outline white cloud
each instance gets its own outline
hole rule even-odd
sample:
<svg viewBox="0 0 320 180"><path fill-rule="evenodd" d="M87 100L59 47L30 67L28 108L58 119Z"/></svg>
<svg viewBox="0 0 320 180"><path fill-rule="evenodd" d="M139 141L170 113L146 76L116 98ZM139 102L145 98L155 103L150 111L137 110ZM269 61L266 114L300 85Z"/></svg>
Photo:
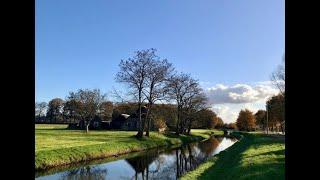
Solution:
<svg viewBox="0 0 320 180"><path fill-rule="evenodd" d="M273 86L271 81L263 81L265 82L260 82L249 84L237 84L229 86L222 84L217 84L213 87L207 88L206 93L209 99L209 105L211 105L213 111L217 113L218 116L222 118L225 123L235 122L241 109L248 109L254 113L255 113L260 109L265 109L265 103L268 98L280 92Z"/></svg>
<svg viewBox="0 0 320 180"><path fill-rule="evenodd" d="M209 104L222 104L229 103L233 104L250 103L261 101L264 101L269 97L278 93L278 90L273 87L268 83L258 83L255 85L242 84L238 84L231 86L227 86L222 84L218 84L206 90L206 93L209 99Z"/></svg>
<svg viewBox="0 0 320 180"><path fill-rule="evenodd" d="M259 103L252 103L234 104L223 104L213 105L211 109L220 117L221 117L224 122L227 123L236 122L236 120L241 109L247 109L255 113L260 109L265 109L265 103L257 102Z"/></svg>
<svg viewBox="0 0 320 180"><path fill-rule="evenodd" d="M212 110L218 114L225 114L227 112L229 111L227 110L231 109L227 106L223 105L219 106L214 106L213 105Z"/></svg>
<svg viewBox="0 0 320 180"><path fill-rule="evenodd" d="M216 105L212 107L212 109L218 116L222 118L222 120L226 123L234 122L236 120L238 112L236 112L236 109L232 108L231 110L230 106L226 105Z"/></svg>

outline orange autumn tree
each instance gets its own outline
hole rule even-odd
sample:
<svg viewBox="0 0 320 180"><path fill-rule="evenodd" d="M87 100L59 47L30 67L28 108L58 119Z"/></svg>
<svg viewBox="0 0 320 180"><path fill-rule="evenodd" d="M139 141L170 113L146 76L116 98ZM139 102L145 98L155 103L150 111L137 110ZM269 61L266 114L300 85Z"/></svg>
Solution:
<svg viewBox="0 0 320 180"><path fill-rule="evenodd" d="M215 114L213 114L215 115L211 117L209 121L209 125L208 127L212 129L214 128L219 129L223 127L224 123L222 119Z"/></svg>
<svg viewBox="0 0 320 180"><path fill-rule="evenodd" d="M244 131L250 131L254 130L256 126L256 122L254 114L250 110L246 109L245 110L241 110L237 119L236 124L239 130Z"/></svg>

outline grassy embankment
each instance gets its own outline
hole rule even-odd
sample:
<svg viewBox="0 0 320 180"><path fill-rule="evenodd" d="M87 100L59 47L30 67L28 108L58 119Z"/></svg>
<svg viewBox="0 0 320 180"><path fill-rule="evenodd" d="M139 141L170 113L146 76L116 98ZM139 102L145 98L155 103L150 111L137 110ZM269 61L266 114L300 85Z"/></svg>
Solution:
<svg viewBox="0 0 320 180"><path fill-rule="evenodd" d="M242 135L241 140L226 150L208 160L206 163L204 163L194 170L189 172L180 179L242 179L260 179L270 179L274 180L281 179L285 179L285 141L283 136L269 136L261 134L250 134L246 133Z"/></svg>
<svg viewBox="0 0 320 180"><path fill-rule="evenodd" d="M203 130L193 129L190 136L183 135L177 136L172 134L168 135L155 132L151 132L150 137L139 140L133 136L137 133L134 131L90 131L89 133L79 130L70 130L66 129L66 125L46 125L40 124L35 126L35 139L36 143L35 148L35 169L38 170L63 165L107 157L123 154L131 152L135 152L157 147L184 143L194 141L201 140L209 137L212 132L215 134L223 134L223 131L213 130Z"/></svg>

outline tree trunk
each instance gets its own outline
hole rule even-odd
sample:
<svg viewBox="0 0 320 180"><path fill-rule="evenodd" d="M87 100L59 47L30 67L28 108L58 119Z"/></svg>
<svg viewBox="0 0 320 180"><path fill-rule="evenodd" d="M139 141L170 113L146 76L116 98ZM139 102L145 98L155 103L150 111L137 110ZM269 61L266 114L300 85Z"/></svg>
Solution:
<svg viewBox="0 0 320 180"><path fill-rule="evenodd" d="M89 131L89 128L90 122L87 122L86 129L86 133L90 132Z"/></svg>
<svg viewBox="0 0 320 180"><path fill-rule="evenodd" d="M181 118L180 121L180 129L179 134L183 134L184 129L183 120L184 122L183 118L179 117Z"/></svg>
<svg viewBox="0 0 320 180"><path fill-rule="evenodd" d="M143 118L141 120L142 124L141 131L141 137L142 137L145 130L145 123L146 125L145 120L147 119Z"/></svg>
<svg viewBox="0 0 320 180"><path fill-rule="evenodd" d="M149 137L150 125L150 119L147 119L147 125L146 134L144 134L148 137Z"/></svg>
<svg viewBox="0 0 320 180"><path fill-rule="evenodd" d="M148 137L149 137L150 125L151 118L149 117L151 113L151 111L152 103L149 103L149 106L146 117L147 121L147 125L146 134L144 134Z"/></svg>
<svg viewBox="0 0 320 180"><path fill-rule="evenodd" d="M181 122L181 130L180 134L186 134L186 119L183 119L179 122Z"/></svg>
<svg viewBox="0 0 320 180"><path fill-rule="evenodd" d="M178 116L179 115L178 119L179 121L178 125L179 123L178 130L178 135L181 134L183 134L184 130L184 120L181 116L181 113L182 109L180 106L179 110L180 108L179 112Z"/></svg>
<svg viewBox="0 0 320 180"><path fill-rule="evenodd" d="M176 130L176 134L179 135L180 129L179 130L180 120L180 112L179 108L180 109L178 104L177 113L177 117Z"/></svg>
<svg viewBox="0 0 320 180"><path fill-rule="evenodd" d="M187 134L189 135L190 133L192 124L191 119L189 119L188 124Z"/></svg>
<svg viewBox="0 0 320 180"><path fill-rule="evenodd" d="M138 132L136 136L138 138L142 138L143 134L143 132L144 122L142 122L141 113L141 104L142 106L141 101L141 90L139 90L139 106L138 104L139 108L139 127Z"/></svg>

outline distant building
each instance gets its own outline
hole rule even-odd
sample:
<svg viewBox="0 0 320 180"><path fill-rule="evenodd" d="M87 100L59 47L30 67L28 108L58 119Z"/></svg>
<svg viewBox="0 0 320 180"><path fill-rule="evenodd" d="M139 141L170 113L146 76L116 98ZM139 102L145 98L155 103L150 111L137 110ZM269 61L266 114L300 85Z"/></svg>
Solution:
<svg viewBox="0 0 320 180"><path fill-rule="evenodd" d="M125 122L124 120L121 126L121 129L124 130L138 130L139 126L139 117L135 114L132 115L122 114L122 116L125 116Z"/></svg>
<svg viewBox="0 0 320 180"><path fill-rule="evenodd" d="M139 115L138 117L139 111L138 109L136 112L136 113L130 115L126 114L121 114L119 118L118 120L117 118L117 127L120 127L120 129L125 130L138 130L140 124L139 119ZM141 118L145 118L148 110L146 106L143 106L141 109Z"/></svg>
<svg viewBox="0 0 320 180"><path fill-rule="evenodd" d="M139 111L137 110L136 112L130 115L128 114L121 114L114 118L109 120L102 120L99 116L95 116L90 122L90 123L89 129L115 129L128 130L137 131L139 128L140 123L138 113L139 115ZM69 128L72 129L85 129L86 127L86 122L82 120L78 120L71 123L69 123ZM156 129L154 124L152 122L154 121L151 121L150 128L152 130L156 130L160 132L164 132L166 129L166 127L157 128ZM141 110L141 117L142 119L146 118L146 117L148 110L146 106L143 106Z"/></svg>
<svg viewBox="0 0 320 180"><path fill-rule="evenodd" d="M101 127L103 129L116 129L137 131L139 128L140 123L138 113L139 115L139 111L137 110L136 112L130 115L128 114L121 114L117 117L112 120L113 121L108 122L106 122L110 124L107 126L105 126L109 128ZM167 128L167 127L156 128L155 123L154 125L152 120L151 122L150 126L150 130L155 130L160 132L164 132ZM141 110L141 117L142 119L146 118L146 117L148 110L146 106L143 106Z"/></svg>

